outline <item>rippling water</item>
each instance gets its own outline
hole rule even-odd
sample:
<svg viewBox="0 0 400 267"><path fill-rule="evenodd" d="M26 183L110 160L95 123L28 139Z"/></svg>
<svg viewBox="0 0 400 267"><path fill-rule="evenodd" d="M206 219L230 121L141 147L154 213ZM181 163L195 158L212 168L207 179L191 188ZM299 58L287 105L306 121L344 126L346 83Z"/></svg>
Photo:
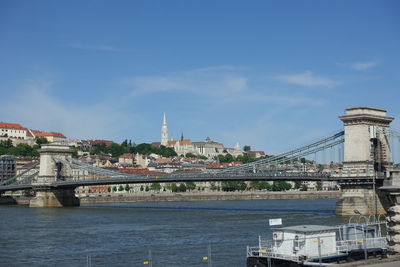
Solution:
<svg viewBox="0 0 400 267"><path fill-rule="evenodd" d="M282 218L285 226L301 224L314 224L335 225L343 222L341 218L335 216L334 212L336 199L316 199L312 200L273 200L192 202L135 203L85 206L74 208L33 209L19 206L0 206L0 266L87 266L88 255L92 266L149 266L143 264L151 250L153 266L207 266L207 262L202 259L207 253L208 246L211 246L211 254L212 266L245 266L247 245L257 245L258 236L270 234L268 220L272 218Z"/></svg>

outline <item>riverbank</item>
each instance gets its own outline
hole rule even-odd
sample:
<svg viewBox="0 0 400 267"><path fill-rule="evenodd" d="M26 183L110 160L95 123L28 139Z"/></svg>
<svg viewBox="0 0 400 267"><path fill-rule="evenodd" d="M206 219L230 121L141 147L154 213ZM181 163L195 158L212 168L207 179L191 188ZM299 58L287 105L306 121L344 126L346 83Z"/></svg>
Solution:
<svg viewBox="0 0 400 267"><path fill-rule="evenodd" d="M146 193L124 194L106 194L92 195L83 197L79 197L81 205L117 203L144 202L163 202L208 201L218 201L241 200L257 200L302 199L313 199L336 198L340 198L342 192L338 191L289 191L287 192L200 192L170 193ZM0 197L0 205L29 205L30 197L21 197L17 196L13 197L9 196Z"/></svg>
<svg viewBox="0 0 400 267"><path fill-rule="evenodd" d="M193 193L189 192L185 193L149 193L127 194L114 195L110 194L106 195L94 195L90 197L80 197L81 205L116 203L143 202L163 202L198 201L218 201L241 200L267 200L290 199L310 199L333 198L338 198L342 195L340 191L317 191L313 192L307 191L291 191L287 192L209 192Z"/></svg>

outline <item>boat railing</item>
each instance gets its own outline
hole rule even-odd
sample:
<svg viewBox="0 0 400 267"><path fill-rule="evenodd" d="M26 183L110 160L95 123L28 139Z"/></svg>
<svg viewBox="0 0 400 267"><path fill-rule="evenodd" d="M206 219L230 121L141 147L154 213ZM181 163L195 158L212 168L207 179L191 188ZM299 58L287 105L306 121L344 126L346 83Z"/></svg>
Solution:
<svg viewBox="0 0 400 267"><path fill-rule="evenodd" d="M287 260L295 262L301 262L301 255L291 255L279 253L277 253L276 246L276 245L280 243L280 241L274 240L270 240L260 237L259 238L259 245L256 247L247 247L247 254L249 257L254 256L260 257L280 259Z"/></svg>
<svg viewBox="0 0 400 267"><path fill-rule="evenodd" d="M338 250L342 252L346 252L354 250L373 249L383 249L387 247L388 245L386 238L387 237L376 237L372 238L348 240L337 241L337 244Z"/></svg>

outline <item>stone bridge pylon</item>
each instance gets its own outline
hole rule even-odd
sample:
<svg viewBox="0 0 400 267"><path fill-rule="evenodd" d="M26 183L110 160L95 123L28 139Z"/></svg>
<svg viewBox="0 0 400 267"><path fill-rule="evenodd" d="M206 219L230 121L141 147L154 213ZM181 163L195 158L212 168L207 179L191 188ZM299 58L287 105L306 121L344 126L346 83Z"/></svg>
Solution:
<svg viewBox="0 0 400 267"><path fill-rule="evenodd" d="M384 179L390 176L390 172L392 168L392 161L388 138L386 134L388 132L390 124L394 118L387 116L387 110L368 107L355 107L346 109L346 115L338 117L343 121L345 134L344 151L343 171L341 175L346 177L337 177L343 193L336 206L336 215L350 215L385 214L390 204L386 194L376 189L383 185Z"/></svg>
<svg viewBox="0 0 400 267"><path fill-rule="evenodd" d="M69 169L54 161L53 156L64 159L72 154L73 151L68 146L54 143L43 145L39 151L40 153L40 162L39 175L35 182L32 183L33 188L36 192L36 196L30 201L30 207L55 207L76 206L80 206L80 201L75 195L74 189L58 189L51 185L58 179L64 179L72 174Z"/></svg>

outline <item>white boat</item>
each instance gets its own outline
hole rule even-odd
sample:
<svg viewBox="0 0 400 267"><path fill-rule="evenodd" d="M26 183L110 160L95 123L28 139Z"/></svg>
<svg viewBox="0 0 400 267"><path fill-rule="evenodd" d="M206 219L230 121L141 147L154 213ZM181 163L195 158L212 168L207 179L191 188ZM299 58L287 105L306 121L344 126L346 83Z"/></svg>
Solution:
<svg viewBox="0 0 400 267"><path fill-rule="evenodd" d="M258 246L252 247L247 247L247 267L292 266L325 266L344 261L349 261L357 259L362 259L371 255L380 255L385 256L387 247L386 235L381 233L386 233L386 220L373 219L370 221L363 216L358 218L365 218L365 223L351 222L354 218L351 218L348 224L336 226L308 225L302 225L276 228L272 229L272 240L259 236Z"/></svg>

